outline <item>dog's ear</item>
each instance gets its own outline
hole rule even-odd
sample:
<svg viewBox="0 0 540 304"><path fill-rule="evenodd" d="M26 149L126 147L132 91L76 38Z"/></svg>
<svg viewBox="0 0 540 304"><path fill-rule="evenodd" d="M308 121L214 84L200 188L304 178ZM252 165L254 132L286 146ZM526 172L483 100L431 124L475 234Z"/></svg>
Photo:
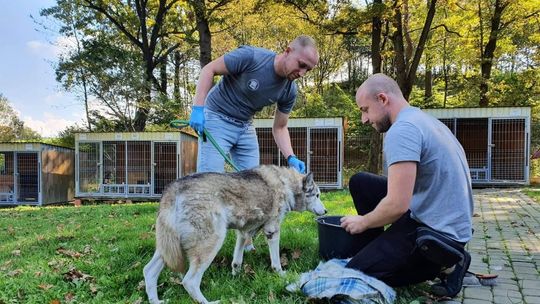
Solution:
<svg viewBox="0 0 540 304"><path fill-rule="evenodd" d="M304 191L308 189L308 187L314 183L313 174L314 173L310 172L305 176L303 178L303 189Z"/></svg>

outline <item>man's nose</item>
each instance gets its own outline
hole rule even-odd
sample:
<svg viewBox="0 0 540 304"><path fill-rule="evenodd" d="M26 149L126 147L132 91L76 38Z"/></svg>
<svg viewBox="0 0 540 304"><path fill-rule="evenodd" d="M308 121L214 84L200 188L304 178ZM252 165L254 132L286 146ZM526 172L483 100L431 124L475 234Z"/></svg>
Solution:
<svg viewBox="0 0 540 304"><path fill-rule="evenodd" d="M361 117L361 121L363 124L367 124L369 120L366 116L365 118L365 115L362 115Z"/></svg>

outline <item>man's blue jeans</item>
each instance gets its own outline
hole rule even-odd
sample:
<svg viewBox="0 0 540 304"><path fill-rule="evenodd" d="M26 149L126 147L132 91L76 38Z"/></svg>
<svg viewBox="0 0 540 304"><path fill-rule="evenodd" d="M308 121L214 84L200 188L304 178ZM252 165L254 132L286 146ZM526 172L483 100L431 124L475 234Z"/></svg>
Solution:
<svg viewBox="0 0 540 304"><path fill-rule="evenodd" d="M255 128L251 121L241 121L213 111L209 110L205 107L205 129L211 134L223 151L230 154L233 161L241 170L254 168L259 165L259 147ZM203 142L202 137L199 137L199 143L197 165L197 172L224 172L225 160L209 140Z"/></svg>

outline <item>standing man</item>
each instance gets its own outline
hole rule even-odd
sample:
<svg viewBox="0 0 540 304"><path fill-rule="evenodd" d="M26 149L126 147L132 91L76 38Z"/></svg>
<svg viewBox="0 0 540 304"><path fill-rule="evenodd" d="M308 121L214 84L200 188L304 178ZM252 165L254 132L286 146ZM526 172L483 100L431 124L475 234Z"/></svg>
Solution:
<svg viewBox="0 0 540 304"><path fill-rule="evenodd" d="M289 114L294 106L297 93L297 86L294 80L303 76L317 65L319 57L314 40L308 36L299 36L291 42L284 52L277 54L266 49L248 46L242 46L214 60L202 68L194 100L193 108L190 119L190 125L201 135L204 127L208 130L225 153L229 153L235 163L241 170L250 169L259 165L259 148L256 133L252 121L254 114L266 106L277 103L272 132L276 143L289 165L301 173L305 173L305 163L294 155L287 126ZM199 141L197 172L224 172L224 159L210 142ZM218 84L212 88L214 75L223 75Z"/></svg>
<svg viewBox="0 0 540 304"><path fill-rule="evenodd" d="M441 265L433 261L433 256L427 255L416 247L417 228L424 227L447 240L462 254L462 258L443 282L432 287L432 292L440 296L454 297L461 290L463 278L470 264L470 256L463 248L472 236L473 197L469 169L463 148L448 128L435 118L408 104L396 82L384 74L374 74L357 89L356 102L361 112L362 123L371 125L380 133L386 133L383 150L385 160L388 167L388 176L384 177L368 173L358 173L351 178L349 187L358 215L342 217L341 226L352 234L362 234L364 246L350 261L346 267L354 268L382 280L392 286L401 286L418 283L434 278L440 273ZM385 230L384 225L392 224Z"/></svg>

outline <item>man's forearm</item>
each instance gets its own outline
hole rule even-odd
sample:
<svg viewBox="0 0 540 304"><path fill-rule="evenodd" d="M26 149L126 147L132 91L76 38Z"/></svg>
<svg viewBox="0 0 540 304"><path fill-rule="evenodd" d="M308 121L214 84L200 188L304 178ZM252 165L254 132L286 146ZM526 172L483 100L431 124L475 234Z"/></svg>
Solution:
<svg viewBox="0 0 540 304"><path fill-rule="evenodd" d="M409 205L398 202L394 202L388 197L384 197L380 202L374 210L368 213L364 216L368 228L372 228L383 227L386 225L394 223L396 221L404 214L408 211L408 207L404 209L404 207Z"/></svg>
<svg viewBox="0 0 540 304"><path fill-rule="evenodd" d="M273 136L277 146L282 153L285 158L293 154L293 151L290 138L290 135L287 127L274 127L272 130Z"/></svg>

